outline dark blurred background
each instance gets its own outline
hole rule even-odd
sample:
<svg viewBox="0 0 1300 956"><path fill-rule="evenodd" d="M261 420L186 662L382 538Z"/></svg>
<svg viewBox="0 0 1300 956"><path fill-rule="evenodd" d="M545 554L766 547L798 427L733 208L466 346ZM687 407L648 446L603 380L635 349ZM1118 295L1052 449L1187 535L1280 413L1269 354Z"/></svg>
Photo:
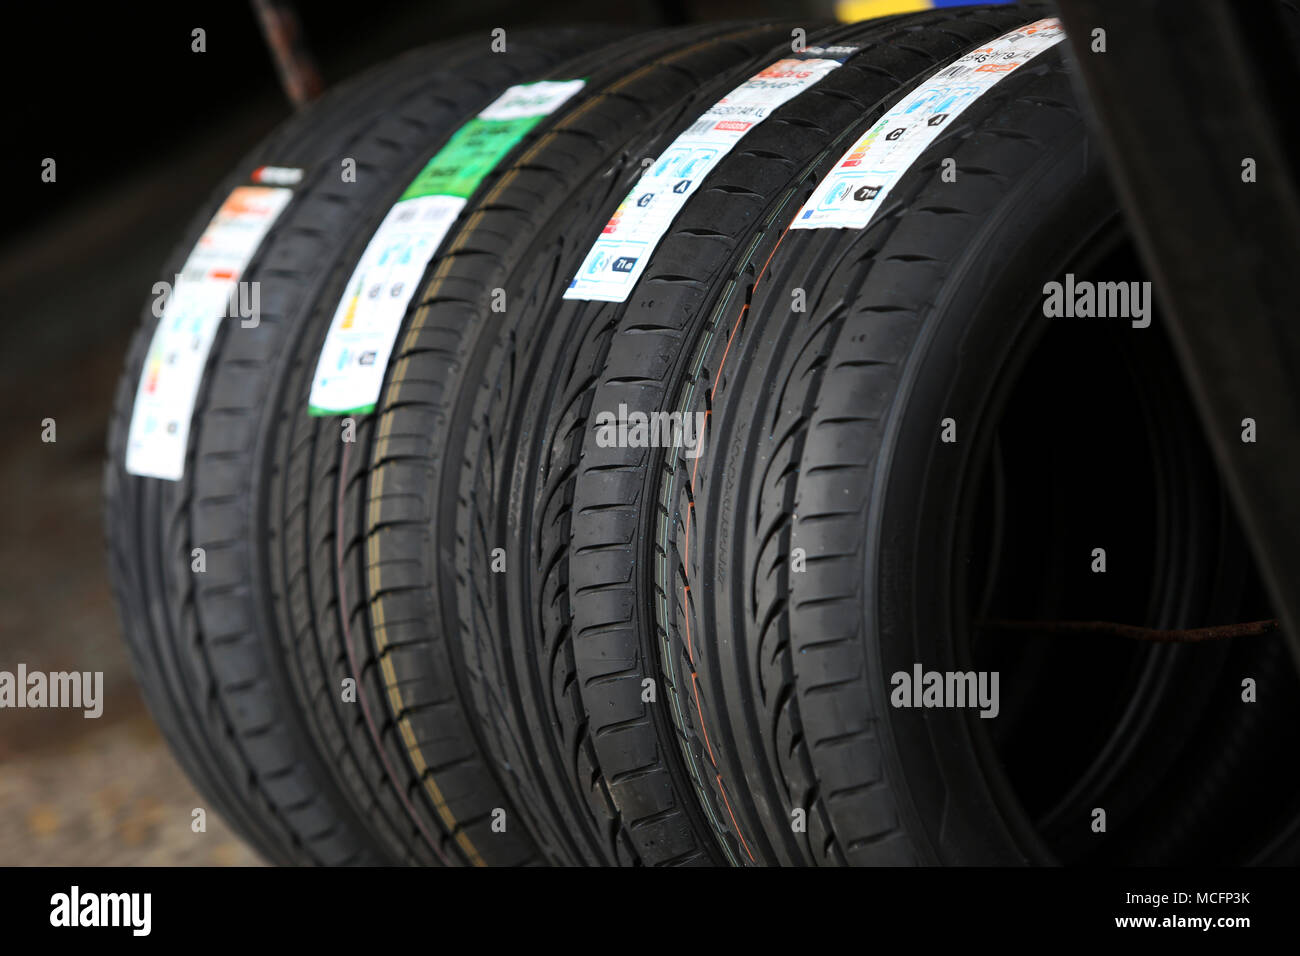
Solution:
<svg viewBox="0 0 1300 956"><path fill-rule="evenodd" d="M0 432L6 454L0 464L0 500L6 508L0 548L0 669L103 671L106 701L102 718L84 719L79 710L0 710L0 864L248 864L258 860L212 815L205 835L190 832L191 809L203 805L168 753L136 693L106 580L99 500L106 420L124 352L161 264L201 202L242 155L291 111L251 8L245 1L65 5L50 1L6 7L4 198L0 229ZM412 47L465 34L486 45L489 30L547 23L613 22L646 26L770 15L833 15L833 0L575 0L327 3L296 4L306 41L328 85ZM206 53L191 53L191 30L206 30ZM40 441L44 418L57 421L57 443ZM41 182L42 160L56 159L57 182Z"/></svg>

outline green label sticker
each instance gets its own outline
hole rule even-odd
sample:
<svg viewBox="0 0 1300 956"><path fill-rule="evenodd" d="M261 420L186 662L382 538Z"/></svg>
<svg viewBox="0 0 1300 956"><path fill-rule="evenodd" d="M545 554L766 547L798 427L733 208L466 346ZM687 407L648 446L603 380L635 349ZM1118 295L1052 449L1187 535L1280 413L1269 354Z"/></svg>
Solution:
<svg viewBox="0 0 1300 956"><path fill-rule="evenodd" d="M444 195L469 198L483 178L490 173L502 157L543 118L533 117L497 121L475 118L461 127L442 150L431 160L401 196L402 200L431 195Z"/></svg>
<svg viewBox="0 0 1300 956"><path fill-rule="evenodd" d="M469 199L487 174L541 121L584 87L585 79L524 84L510 88L477 116L463 125L425 166L391 208L362 253L338 304L316 366L307 409L312 416L363 414L372 411L380 393L391 352L407 308L428 265Z"/></svg>

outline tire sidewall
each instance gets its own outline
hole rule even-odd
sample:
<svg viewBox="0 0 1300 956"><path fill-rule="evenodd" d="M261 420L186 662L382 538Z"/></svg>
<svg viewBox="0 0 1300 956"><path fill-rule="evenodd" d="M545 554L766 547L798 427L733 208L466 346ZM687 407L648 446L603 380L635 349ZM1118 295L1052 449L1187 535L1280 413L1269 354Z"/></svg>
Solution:
<svg viewBox="0 0 1300 956"><path fill-rule="evenodd" d="M1024 816L980 729L977 709L896 709L890 704L892 675L920 664L924 671L973 670L956 637L962 602L953 591L958 547L953 534L963 498L976 475L985 412L995 409L1008 377L1000 372L1044 331L1039 306L1043 282L1061 273L1084 243L1112 222L1117 212L1101 171L1091 163L1082 129L1079 135L1063 142L1001 202L943 282L943 292L926 319L905 366L886 428L867 517L864 599L865 658L885 742L886 759L895 772L901 812L912 817L908 827L925 862L947 864L1010 864L1051 862L1051 856ZM940 443L940 422L947 417L957 418L958 442Z"/></svg>

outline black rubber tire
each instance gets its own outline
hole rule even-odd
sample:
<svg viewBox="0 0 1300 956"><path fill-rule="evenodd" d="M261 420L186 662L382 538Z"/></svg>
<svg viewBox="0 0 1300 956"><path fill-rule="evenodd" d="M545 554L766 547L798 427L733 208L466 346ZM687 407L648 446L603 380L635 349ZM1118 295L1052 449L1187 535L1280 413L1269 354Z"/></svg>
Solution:
<svg viewBox="0 0 1300 956"><path fill-rule="evenodd" d="M307 174L240 279L259 282L264 313L256 329L224 328L216 336L194 413L184 477L178 483L137 477L124 472L125 438L144 357L157 321L148 310L129 350L110 426L105 489L110 572L126 638L146 701L179 760L204 797L267 859L279 863L361 864L426 858L406 838L410 826L397 812L369 743L331 714L322 720L321 697L337 696L307 655L287 658L302 632L284 628L282 593L270 593L264 517L268 491L262 464L270 422L265 410L278 377L278 358L370 210L396 184L405 185L433 149L511 83L531 78L610 33L559 30L513 37L508 54L491 56L458 42L415 51L328 92L318 103L292 117L246 158L199 213L162 275L174 275L224 197L260 164L302 167ZM205 547L207 568L201 576L190 572L191 548ZM356 182L343 183L340 172L342 157L356 159Z"/></svg>
<svg viewBox="0 0 1300 956"><path fill-rule="evenodd" d="M305 534L310 543L309 576L315 583L310 610L317 620L315 639L339 676L357 676L364 699L372 702L374 731L382 743L387 765L409 775L403 790L422 839L440 833L454 844L447 847L460 861L521 865L556 858L550 853L537 854L532 803L520 803L498 780L512 771L484 744L479 713L468 701L470 692L454 631L437 626L436 606L424 607L430 592L418 574L439 563L401 553L389 558L371 556L371 547L390 536L388 518L372 509L367 493L375 415L355 416L356 442L340 443L338 418L314 418L304 414L311 374L346 274L341 274L318 303L305 335L294 350L279 400L282 435L276 453L278 471L304 477L286 490L285 501L310 500L290 535ZM513 151L519 160L506 159L486 180L443 245L446 250L462 242L459 229L474 230L483 219L482 204L499 191L498 181L538 152L535 144L568 115L587 115L591 97L662 47L673 48L679 41L668 35L617 41L564 64L554 77L586 76L588 85L556 115L543 121ZM417 522L400 528L412 540L434 542L432 526ZM505 831L494 830L493 811L504 811ZM385 528L382 534L368 535L367 525L376 520ZM382 561L389 579L372 585ZM446 254L433 260L429 270L441 270ZM417 295L410 311L424 310ZM397 350L390 367L406 358ZM400 365L420 372L421 362ZM386 626L372 627L372 618Z"/></svg>
<svg viewBox="0 0 1300 956"><path fill-rule="evenodd" d="M615 782L600 765L574 679L565 608L554 602L554 542L535 539L538 458L550 438L536 417L552 407L553 365L584 346L581 329L555 320L565 284L646 158L654 156L704 108L773 57L774 45L790 42L790 25L676 29L645 43L641 69L620 68L577 112L557 121L475 209L468 225L440 255L419 309L402 338L377 414L367 501L368 569L386 577L370 590L372 618L403 620L402 633L413 642L427 641L436 624L458 640L458 666L514 804L537 830L549 859L564 864L634 864L641 861L627 831L639 820L621 818L610 797ZM421 659L393 659L394 674L414 688L432 679ZM708 850L692 846L672 855L677 862L706 862ZM505 289L505 311L491 310L493 289ZM506 573L493 573L494 550L501 547Z"/></svg>
<svg viewBox="0 0 1300 956"><path fill-rule="evenodd" d="M709 644L708 654L741 649L721 623L704 625L695 647L681 634L666 635L653 610L668 589L657 570L669 554L654 533L661 519L689 506L666 504L658 490L666 467L662 449L598 447L594 416L624 405L643 412L673 410L717 302L740 306L749 299L757 243L776 241L819 161L837 159L850 133L874 123L908 85L980 43L1032 18L1022 10L975 9L921 14L855 28L866 48L810 90L781 107L711 172L658 247L641 281L623 305L587 304L602 315L592 323L609 341L586 400L585 427L573 498L574 525L569 593L573 614L578 680L587 710L618 731L605 740L610 765L620 762L616 751L647 754L666 721L677 729L657 737L681 742L660 758L697 792L718 843L731 863L823 861L835 855L823 807L805 797L817 789L816 776L790 727L784 695L758 694L752 686L736 693L763 709L757 714L715 692L712 669L691 667L697 644ZM641 680L658 672L664 685L660 706L648 707L639 700ZM807 832L793 834L785 803L807 809ZM720 713L701 726L696 712L711 705ZM778 738L787 750L777 756Z"/></svg>
<svg viewBox="0 0 1300 956"><path fill-rule="evenodd" d="M1014 798L976 717L964 709L896 710L889 705L890 675L922 661L928 669L971 669L956 633L962 598L949 586L962 555L953 533L1003 369L1041 309L1042 284L1118 217L1058 47L1037 57L971 106L913 167L866 230L785 231L792 216L843 148L834 150L797 189L768 205L763 225L725 272L738 285L723 308L711 289L699 305L673 309L672 289L654 288L652 272L697 275L702 257L684 238L673 255L665 243L635 296L684 321L655 334L647 314L624 316L592 407L708 413L705 456L693 462L652 452L637 464L621 449L599 449L589 432L575 506L613 517L629 508L619 534L663 566L639 571L622 603L641 616L643 634L664 633L666 661L701 689L692 706L679 709L682 732L698 747L706 732L719 758L717 784L705 799L733 811L757 863L990 864L1055 861L1053 853ZM1158 628L1208 623L1211 593L1186 586ZM956 445L940 443L940 422L952 415L965 431ZM1190 669L1199 677L1219 672L1219 648L1196 649L1210 654ZM1160 648L1140 657L1175 667L1183 649ZM1158 807L1167 765L1140 792ZM1211 694L1167 703L1208 713ZM956 182L941 179L941 159L956 159ZM790 569L795 547L806 554L806 573ZM849 142L871 126L867 116L846 132ZM1200 743L1175 735L1169 746L1190 751ZM791 828L794 811L803 811L806 830ZM656 619L655 588L668 597ZM1213 527L1219 514L1210 508L1199 514ZM799 289L808 311L791 309ZM1086 812L1073 825L1087 836Z"/></svg>

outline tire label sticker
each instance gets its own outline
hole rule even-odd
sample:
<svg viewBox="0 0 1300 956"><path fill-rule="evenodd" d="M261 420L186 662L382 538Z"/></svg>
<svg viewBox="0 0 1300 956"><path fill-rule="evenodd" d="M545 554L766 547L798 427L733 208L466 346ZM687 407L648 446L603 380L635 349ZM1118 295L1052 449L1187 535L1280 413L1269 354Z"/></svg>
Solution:
<svg viewBox="0 0 1300 956"><path fill-rule="evenodd" d="M186 260L159 311L160 297L153 308L160 317L144 361L127 438L125 470L134 475L178 481L183 475L193 410L213 340L224 317L243 319L243 310L230 308L236 299L245 297L238 281L266 234L294 194L288 187L245 186L235 188L217 211ZM259 167L250 178L255 182L298 180L302 171L280 167Z"/></svg>
<svg viewBox="0 0 1300 956"><path fill-rule="evenodd" d="M624 302L630 294L664 233L706 176L752 128L763 121L781 105L818 82L858 49L850 46L812 47L777 61L727 94L673 141L646 170L609 219L564 293L566 299Z"/></svg>
<svg viewBox="0 0 1300 956"><path fill-rule="evenodd" d="M371 413L380 395L388 362L407 307L428 265L479 183L532 128L582 89L585 79L564 81L544 81L514 86L454 133L443 148L434 155L390 209L363 251L336 308L315 370L309 398L308 414L321 416Z"/></svg>
<svg viewBox="0 0 1300 956"><path fill-rule="evenodd" d="M1055 17L1033 22L967 54L938 71L899 102L851 146L812 193L791 224L791 229L845 228L860 229L867 226L892 189L928 147L952 124L954 119L1005 76L1062 40L1065 34Z"/></svg>

